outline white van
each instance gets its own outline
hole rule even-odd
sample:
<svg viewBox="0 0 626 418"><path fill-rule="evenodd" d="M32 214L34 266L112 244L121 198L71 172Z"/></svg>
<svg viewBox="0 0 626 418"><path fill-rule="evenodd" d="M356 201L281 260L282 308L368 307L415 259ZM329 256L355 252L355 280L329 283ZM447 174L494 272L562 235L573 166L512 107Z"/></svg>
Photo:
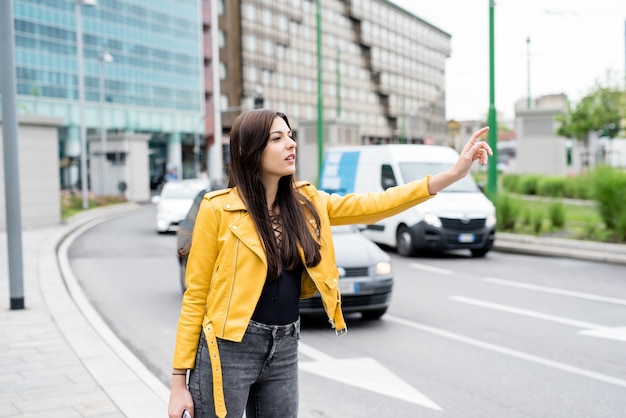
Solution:
<svg viewBox="0 0 626 418"><path fill-rule="evenodd" d="M445 189L429 200L399 214L372 225L367 225L363 233L374 242L396 248L399 254L409 256L420 250L447 250L468 249L474 257L482 257L492 248L495 237L496 218L494 205L480 190L472 176L468 176ZM457 161L459 154L452 148L441 146L405 144L387 144L383 145L332 147L326 151L320 181L320 188L330 193L346 194L380 191L434 174L449 168Z"/></svg>

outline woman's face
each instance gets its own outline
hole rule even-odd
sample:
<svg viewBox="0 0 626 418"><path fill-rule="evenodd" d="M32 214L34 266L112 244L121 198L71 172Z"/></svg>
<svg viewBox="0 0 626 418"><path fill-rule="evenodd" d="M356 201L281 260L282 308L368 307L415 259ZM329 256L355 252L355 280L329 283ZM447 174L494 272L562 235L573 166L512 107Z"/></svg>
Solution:
<svg viewBox="0 0 626 418"><path fill-rule="evenodd" d="M295 174L296 150L296 143L293 138L293 134L284 120L280 117L276 117L273 122L270 129L268 141L261 157L261 164L263 175L266 180L278 180L282 177Z"/></svg>

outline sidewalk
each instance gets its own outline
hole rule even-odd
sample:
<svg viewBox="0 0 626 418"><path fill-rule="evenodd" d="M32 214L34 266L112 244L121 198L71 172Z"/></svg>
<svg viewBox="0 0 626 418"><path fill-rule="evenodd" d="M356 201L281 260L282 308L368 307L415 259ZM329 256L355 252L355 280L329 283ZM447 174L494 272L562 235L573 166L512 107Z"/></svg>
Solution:
<svg viewBox="0 0 626 418"><path fill-rule="evenodd" d="M9 311L9 287L6 231L0 231L0 417L30 417L53 418L84 417L115 418L119 417L138 418L166 417L169 389L154 377L109 329L84 297L69 268L63 242L69 235L78 233L101 220L123 214L136 208L133 203L89 210L72 218L62 225L22 231L25 299L26 309ZM584 259L622 264L626 265L626 246L549 238L540 238L498 233L494 250L500 251Z"/></svg>
<svg viewBox="0 0 626 418"><path fill-rule="evenodd" d="M131 418L166 417L168 389L161 383L114 337L106 337L110 331L84 302L84 297L71 277L68 281L67 265L57 253L57 248L64 238L80 227L98 219L124 213L137 207L127 204L90 210L74 217L62 225L22 231L25 310L9 310L9 286L6 231L0 231L0 417L39 417L44 418L64 417L127 417Z"/></svg>

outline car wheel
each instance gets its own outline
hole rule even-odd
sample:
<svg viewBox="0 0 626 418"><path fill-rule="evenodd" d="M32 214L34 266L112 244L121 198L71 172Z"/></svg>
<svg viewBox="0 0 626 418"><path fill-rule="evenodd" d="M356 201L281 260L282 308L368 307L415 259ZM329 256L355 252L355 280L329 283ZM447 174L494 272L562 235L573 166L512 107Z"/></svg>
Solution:
<svg viewBox="0 0 626 418"><path fill-rule="evenodd" d="M413 243L413 239L410 228L402 224L398 229L396 237L396 249L399 254L406 257L414 255L415 249Z"/></svg>
<svg viewBox="0 0 626 418"><path fill-rule="evenodd" d="M378 320L386 313L387 309L385 306L385 308L367 311L362 312L362 319L367 320Z"/></svg>
<svg viewBox="0 0 626 418"><path fill-rule="evenodd" d="M185 279L186 271L187 259L186 257L181 259L180 264L180 283L182 292L184 293L186 289L186 284Z"/></svg>
<svg viewBox="0 0 626 418"><path fill-rule="evenodd" d="M478 258L483 257L491 250L491 246L488 246L484 247L476 249L472 249L470 250L473 257Z"/></svg>

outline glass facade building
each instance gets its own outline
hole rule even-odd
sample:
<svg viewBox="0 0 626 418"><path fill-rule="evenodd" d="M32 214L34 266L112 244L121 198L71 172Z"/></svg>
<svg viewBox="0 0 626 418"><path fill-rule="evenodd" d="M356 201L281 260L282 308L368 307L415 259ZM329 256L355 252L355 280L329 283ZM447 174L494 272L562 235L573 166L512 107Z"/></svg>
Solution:
<svg viewBox="0 0 626 418"><path fill-rule="evenodd" d="M98 134L102 122L106 120L106 130L110 133L150 133L150 170L156 175L163 174L167 167L175 167L180 176L194 176L201 154L198 150L198 142L204 133L204 74L201 0L162 0L151 2L140 0L98 0L96 6L90 6L88 1L74 0L13 0L15 38L18 112L63 118L65 124L60 133L60 157L76 158L80 153L80 137L77 36L77 2L82 23L85 115L84 120L88 136ZM76 181L66 175L62 175L64 186ZM106 52L112 59L102 60Z"/></svg>

